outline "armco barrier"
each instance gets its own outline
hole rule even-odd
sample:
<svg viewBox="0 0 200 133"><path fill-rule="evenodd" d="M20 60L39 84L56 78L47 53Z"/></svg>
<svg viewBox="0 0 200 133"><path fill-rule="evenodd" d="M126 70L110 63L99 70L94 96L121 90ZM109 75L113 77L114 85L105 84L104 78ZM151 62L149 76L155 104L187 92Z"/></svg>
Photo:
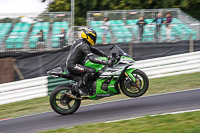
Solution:
<svg viewBox="0 0 200 133"><path fill-rule="evenodd" d="M55 78L50 77L46 78L48 79L48 86L47 84L48 90L48 94L50 94L53 89L57 86L63 84L69 83L70 81L63 78Z"/></svg>
<svg viewBox="0 0 200 133"><path fill-rule="evenodd" d="M139 61L135 63L137 64L133 66L142 70L147 74L149 78L157 78L167 76L171 76L181 74L191 73L200 71L200 52L192 52L194 53L189 53L177 55L170 56L157 58L145 60Z"/></svg>
<svg viewBox="0 0 200 133"><path fill-rule="evenodd" d="M182 74L192 73L196 72L200 72L200 52L192 52L194 53L189 53L157 58L145 60L135 62L137 63L132 67L137 68L138 68L142 70L147 74L149 78L156 78L168 76L172 76ZM45 76L44 76L42 77L41 77L19 81L8 83L0 84L0 105L14 102L19 101L27 100L35 98L47 96L55 87L61 84L65 84L70 82L69 81L63 78L53 78Z"/></svg>

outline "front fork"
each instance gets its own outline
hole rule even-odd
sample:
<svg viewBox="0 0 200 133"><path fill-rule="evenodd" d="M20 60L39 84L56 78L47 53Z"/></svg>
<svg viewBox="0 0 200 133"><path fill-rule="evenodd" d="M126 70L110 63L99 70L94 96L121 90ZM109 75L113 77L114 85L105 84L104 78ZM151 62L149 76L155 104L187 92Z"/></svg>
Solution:
<svg viewBox="0 0 200 133"><path fill-rule="evenodd" d="M132 73L134 71L138 69L136 68L129 68L131 69L127 69L125 72L125 75L131 82L135 87L136 85L135 80L136 82L136 80Z"/></svg>

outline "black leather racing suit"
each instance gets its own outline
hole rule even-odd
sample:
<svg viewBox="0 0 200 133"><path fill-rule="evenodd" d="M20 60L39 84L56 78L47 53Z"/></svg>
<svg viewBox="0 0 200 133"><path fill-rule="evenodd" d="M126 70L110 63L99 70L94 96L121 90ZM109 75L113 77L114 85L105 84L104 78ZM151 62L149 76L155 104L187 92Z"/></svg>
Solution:
<svg viewBox="0 0 200 133"><path fill-rule="evenodd" d="M107 54L106 54L100 50L90 45L83 39L77 39L79 40L75 40L73 45L71 47L70 52L67 59L66 63L68 71L72 74L77 76L85 74L84 75L82 81L79 82L78 86L81 87L82 85L86 85L90 79L91 79L95 76L96 70L93 68L86 66L84 66L84 61L87 56L88 58L91 62L100 64L107 65L108 63L107 61L99 59L94 57L94 54L105 57L107 57Z"/></svg>

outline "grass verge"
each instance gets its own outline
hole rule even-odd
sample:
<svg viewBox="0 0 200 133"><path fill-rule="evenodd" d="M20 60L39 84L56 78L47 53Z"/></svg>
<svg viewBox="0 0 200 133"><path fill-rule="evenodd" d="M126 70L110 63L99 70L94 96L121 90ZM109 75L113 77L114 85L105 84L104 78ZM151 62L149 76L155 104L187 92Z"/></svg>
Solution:
<svg viewBox="0 0 200 133"><path fill-rule="evenodd" d="M149 95L156 94L171 92L196 88L200 88L200 72L198 73L186 74L168 77L159 78L150 80L150 85L149 89L145 95ZM29 100L12 103L3 105L0 105L0 119L17 117L27 115L44 112L52 110L50 106L48 101L49 97L41 97L43 98L38 98ZM122 94L114 96L105 98L104 98L97 101L89 100L83 100L81 105L93 104L98 103L109 101L117 100L121 99L128 98L128 97Z"/></svg>
<svg viewBox="0 0 200 133"><path fill-rule="evenodd" d="M148 116L140 118L129 120L117 121L119 122L103 123L91 124L75 126L71 128L61 128L56 130L40 132L41 133L81 133L87 133L91 132L98 133L104 132L102 133L199 133L200 131L200 111L195 111L197 112L190 112L178 114L168 115Z"/></svg>

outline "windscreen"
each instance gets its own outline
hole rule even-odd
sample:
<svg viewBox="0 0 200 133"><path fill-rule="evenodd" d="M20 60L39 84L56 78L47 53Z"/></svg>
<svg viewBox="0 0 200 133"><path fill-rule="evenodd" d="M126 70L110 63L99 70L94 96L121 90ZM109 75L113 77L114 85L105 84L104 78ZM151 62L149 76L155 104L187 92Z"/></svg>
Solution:
<svg viewBox="0 0 200 133"><path fill-rule="evenodd" d="M110 54L114 53L118 53L120 56L124 56L128 57L130 56L121 49L121 48L116 45L114 45L110 50Z"/></svg>

